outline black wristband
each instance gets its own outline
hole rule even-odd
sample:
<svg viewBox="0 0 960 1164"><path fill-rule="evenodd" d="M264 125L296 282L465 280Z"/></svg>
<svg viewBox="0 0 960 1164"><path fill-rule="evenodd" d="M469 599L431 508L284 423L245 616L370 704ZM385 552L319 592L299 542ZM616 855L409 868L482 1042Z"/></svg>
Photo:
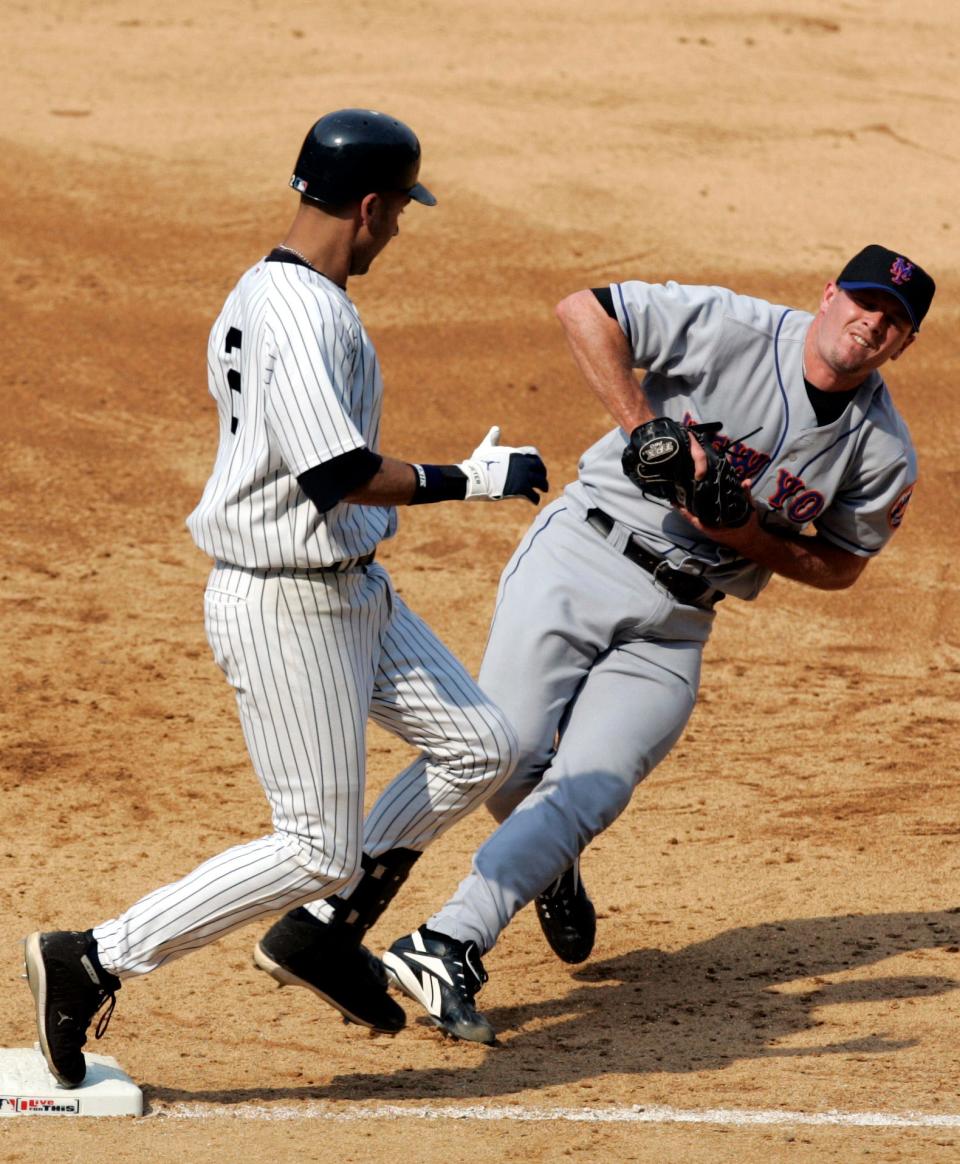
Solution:
<svg viewBox="0 0 960 1164"><path fill-rule="evenodd" d="M416 486L414 494L408 504L412 505L432 503L450 500L464 500L466 495L467 479L463 471L453 465L413 464L412 467L416 475Z"/></svg>

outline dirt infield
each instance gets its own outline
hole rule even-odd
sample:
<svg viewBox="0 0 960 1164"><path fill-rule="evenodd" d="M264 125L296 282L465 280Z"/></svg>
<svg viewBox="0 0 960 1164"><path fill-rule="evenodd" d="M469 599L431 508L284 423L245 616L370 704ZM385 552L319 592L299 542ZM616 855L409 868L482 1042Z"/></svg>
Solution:
<svg viewBox="0 0 960 1164"><path fill-rule="evenodd" d="M18 942L30 929L88 927L231 844L269 830L267 808L246 759L233 702L203 640L202 591L208 566L183 527L211 466L217 428L205 381L205 335L238 274L281 239L296 204L286 184L303 131L322 111L353 104L385 109L414 125L424 145L423 177L441 205L406 212L401 237L351 291L380 353L387 388L384 448L399 456L458 461L493 423L544 451L555 496L610 419L580 386L551 310L568 291L626 277L720 283L784 303L810 307L848 254L874 240L913 254L938 278L939 293L919 341L888 377L920 451L921 481L900 533L851 591L827 595L776 579L757 603L724 602L707 654L702 697L685 737L584 860L601 919L595 956L579 970L554 960L527 909L488 958L483 1007L503 1035L499 1050L445 1043L417 1022L395 1039L367 1037L301 991L279 991L249 963L254 926L125 988L103 1044L144 1088L152 1118L137 1122L0 1121L0 1160L307 1160L335 1154L341 1161L438 1160L928 1161L960 1158L960 1127L698 1126L347 1117L375 1105L581 1111L640 1108L959 1114L958 713L960 682L957 489L960 141L956 78L960 9L937 0L651 3L647 0L324 3L54 0L45 6L3 3L0 203L3 406L0 776L3 797L0 1046L29 1046L35 1037ZM520 502L490 507L435 506L402 512L400 535L381 554L403 595L476 669L500 569L532 513ZM431 913L459 879L490 822L482 811L433 846L372 938L381 946ZM371 799L408 755L377 730L371 737Z"/></svg>

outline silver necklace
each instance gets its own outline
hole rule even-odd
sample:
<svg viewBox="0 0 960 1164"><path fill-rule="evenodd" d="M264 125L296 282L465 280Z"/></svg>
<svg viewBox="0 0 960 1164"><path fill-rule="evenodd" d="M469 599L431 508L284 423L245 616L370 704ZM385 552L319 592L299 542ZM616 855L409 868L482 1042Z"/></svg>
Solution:
<svg viewBox="0 0 960 1164"><path fill-rule="evenodd" d="M277 248L278 249L288 252L301 260L305 264L313 270L313 266L307 258L299 251L285 244L279 244Z"/></svg>

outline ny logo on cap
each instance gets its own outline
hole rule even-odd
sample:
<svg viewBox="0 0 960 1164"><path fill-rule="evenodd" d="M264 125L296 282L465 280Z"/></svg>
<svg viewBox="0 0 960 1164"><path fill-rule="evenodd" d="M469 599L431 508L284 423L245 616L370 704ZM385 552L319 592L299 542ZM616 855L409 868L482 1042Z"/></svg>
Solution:
<svg viewBox="0 0 960 1164"><path fill-rule="evenodd" d="M894 261L890 268L890 272L892 281L895 285L899 285L908 282L912 277L914 270L914 265L902 257L897 257Z"/></svg>

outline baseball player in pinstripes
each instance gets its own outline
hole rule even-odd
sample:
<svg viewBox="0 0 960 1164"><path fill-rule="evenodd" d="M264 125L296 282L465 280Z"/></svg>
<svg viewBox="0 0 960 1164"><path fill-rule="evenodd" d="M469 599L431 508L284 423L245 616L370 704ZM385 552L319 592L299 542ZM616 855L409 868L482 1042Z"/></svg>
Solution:
<svg viewBox="0 0 960 1164"><path fill-rule="evenodd" d="M99 1011L97 1038L105 1031L122 980L147 973L264 915L289 910L256 946L255 962L279 981L308 987L358 1024L390 1033L403 1027L405 1013L388 994L383 967L360 941L430 841L482 802L509 775L516 760L516 737L500 711L418 616L409 610L374 557L377 545L396 531L398 505L522 496L537 504L547 476L536 449L500 447L497 427L460 465L416 465L379 453L382 385L377 356L346 290L349 277L363 274L399 230L399 217L410 200L432 207L436 198L419 182L420 144L407 125L375 111L348 109L324 116L310 129L290 183L302 197L287 239L242 276L213 327L208 344L209 385L219 413L220 443L212 474L188 525L195 542L215 560L205 594L205 625L213 654L234 689L249 755L270 803L274 833L230 849L91 930L32 933L25 942L25 969L35 998L41 1047L52 1073L68 1088L83 1082L86 1029ZM363 823L366 723L369 718L420 749L418 757L389 784Z"/></svg>
<svg viewBox="0 0 960 1164"><path fill-rule="evenodd" d="M535 521L503 572L479 682L507 712L520 738L520 759L514 773L486 803L500 825L474 855L471 871L448 902L420 928L395 942L382 958L390 976L448 1035L486 1043L496 1041L493 1027L473 1002L486 977L482 961L516 912L535 899L540 923L553 950L568 963L588 958L594 941L595 911L579 876L580 853L624 810L636 786L676 743L696 703L702 654L720 598L755 599L773 574L825 590L850 587L899 527L918 472L911 438L877 369L907 352L934 297L934 280L904 255L874 244L860 251L825 288L815 315L712 287L626 282L575 293L556 309L575 361L618 425L582 455L578 478ZM685 510L641 493L627 476L623 455L639 426L659 415L687 424L721 422L713 446L728 457L749 489L748 521L739 528L706 526ZM702 480L707 459L693 438L689 443Z"/></svg>

